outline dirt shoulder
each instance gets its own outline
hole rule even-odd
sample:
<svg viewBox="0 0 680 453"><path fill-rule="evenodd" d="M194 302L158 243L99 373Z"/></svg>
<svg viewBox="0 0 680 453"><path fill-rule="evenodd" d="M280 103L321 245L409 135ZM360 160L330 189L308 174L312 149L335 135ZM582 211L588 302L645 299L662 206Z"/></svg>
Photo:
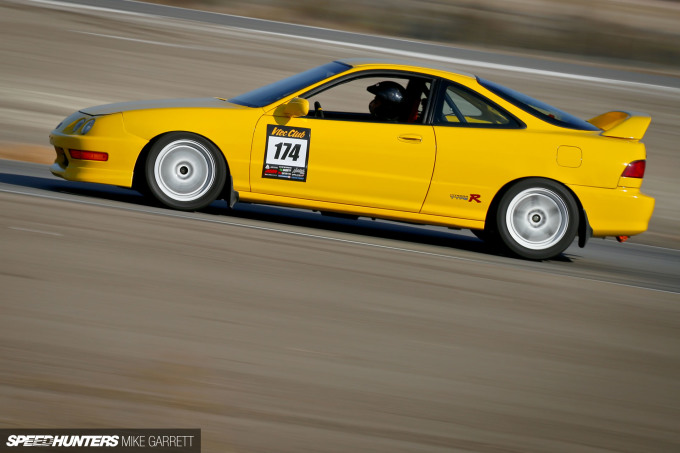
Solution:
<svg viewBox="0 0 680 453"><path fill-rule="evenodd" d="M33 145L16 143L0 143L0 159L5 159L44 164L50 164L54 162L55 156L54 150L48 146Z"/></svg>

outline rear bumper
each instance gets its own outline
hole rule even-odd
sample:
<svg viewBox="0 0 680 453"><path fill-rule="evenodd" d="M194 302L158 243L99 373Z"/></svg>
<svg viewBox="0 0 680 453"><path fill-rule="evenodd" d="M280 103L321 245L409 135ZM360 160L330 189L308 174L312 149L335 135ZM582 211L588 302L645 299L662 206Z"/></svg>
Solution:
<svg viewBox="0 0 680 453"><path fill-rule="evenodd" d="M618 236L632 236L646 231L654 209L655 202L654 198L642 194L638 188L620 187L613 189L607 189L578 186L570 186L571 190L576 194L587 214L589 222L593 232L593 237Z"/></svg>

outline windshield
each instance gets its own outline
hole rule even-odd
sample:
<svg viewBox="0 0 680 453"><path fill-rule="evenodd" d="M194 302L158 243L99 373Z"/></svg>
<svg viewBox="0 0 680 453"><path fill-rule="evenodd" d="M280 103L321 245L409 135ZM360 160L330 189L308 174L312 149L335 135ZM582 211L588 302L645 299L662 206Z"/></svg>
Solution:
<svg viewBox="0 0 680 453"><path fill-rule="evenodd" d="M592 131L597 131L601 129L577 117L523 94L508 88L481 78L477 78L478 82L483 86L512 104L545 121L558 126L579 130Z"/></svg>
<svg viewBox="0 0 680 453"><path fill-rule="evenodd" d="M263 107L279 100L295 92L315 83L345 71L351 68L349 65L338 62L333 62L289 77L246 93L228 100L229 102L250 107Z"/></svg>

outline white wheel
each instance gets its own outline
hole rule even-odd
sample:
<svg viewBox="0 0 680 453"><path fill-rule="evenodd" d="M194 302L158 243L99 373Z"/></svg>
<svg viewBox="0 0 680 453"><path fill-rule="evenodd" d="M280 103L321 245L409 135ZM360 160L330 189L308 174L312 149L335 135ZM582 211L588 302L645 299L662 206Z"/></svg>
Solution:
<svg viewBox="0 0 680 453"><path fill-rule="evenodd" d="M564 251L575 238L578 225L578 209L573 197L565 187L553 181L534 178L521 181L507 191L501 200L497 213L497 229L499 238L508 249L519 256L531 259L547 259L555 257Z"/></svg>
<svg viewBox="0 0 680 453"><path fill-rule="evenodd" d="M169 143L160 150L154 164L154 178L163 194L175 200L184 202L195 200L205 195L211 188L214 183L216 168L215 161L209 150L199 142L183 139Z"/></svg>
<svg viewBox="0 0 680 453"><path fill-rule="evenodd" d="M165 205L179 210L193 210L200 209L208 205L220 195L226 181L226 165L222 156L211 143L201 137L186 133L172 133L161 138L152 148L147 159L146 173L147 177L147 184L152 194Z"/></svg>
<svg viewBox="0 0 680 453"><path fill-rule="evenodd" d="M565 235L570 221L569 214L565 201L557 194L545 188L530 188L519 193L511 200L506 213L506 224L510 235L519 245L532 250L540 250L552 247L559 242Z"/></svg>

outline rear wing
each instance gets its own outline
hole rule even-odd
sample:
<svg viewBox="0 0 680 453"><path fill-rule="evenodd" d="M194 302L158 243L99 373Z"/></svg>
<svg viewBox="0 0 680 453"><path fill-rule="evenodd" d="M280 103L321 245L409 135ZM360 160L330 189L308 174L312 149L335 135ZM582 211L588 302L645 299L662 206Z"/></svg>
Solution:
<svg viewBox="0 0 680 453"><path fill-rule="evenodd" d="M645 113L618 111L611 111L590 119L588 122L603 130L601 135L611 137L635 140L641 140L643 137L651 121L651 116Z"/></svg>

